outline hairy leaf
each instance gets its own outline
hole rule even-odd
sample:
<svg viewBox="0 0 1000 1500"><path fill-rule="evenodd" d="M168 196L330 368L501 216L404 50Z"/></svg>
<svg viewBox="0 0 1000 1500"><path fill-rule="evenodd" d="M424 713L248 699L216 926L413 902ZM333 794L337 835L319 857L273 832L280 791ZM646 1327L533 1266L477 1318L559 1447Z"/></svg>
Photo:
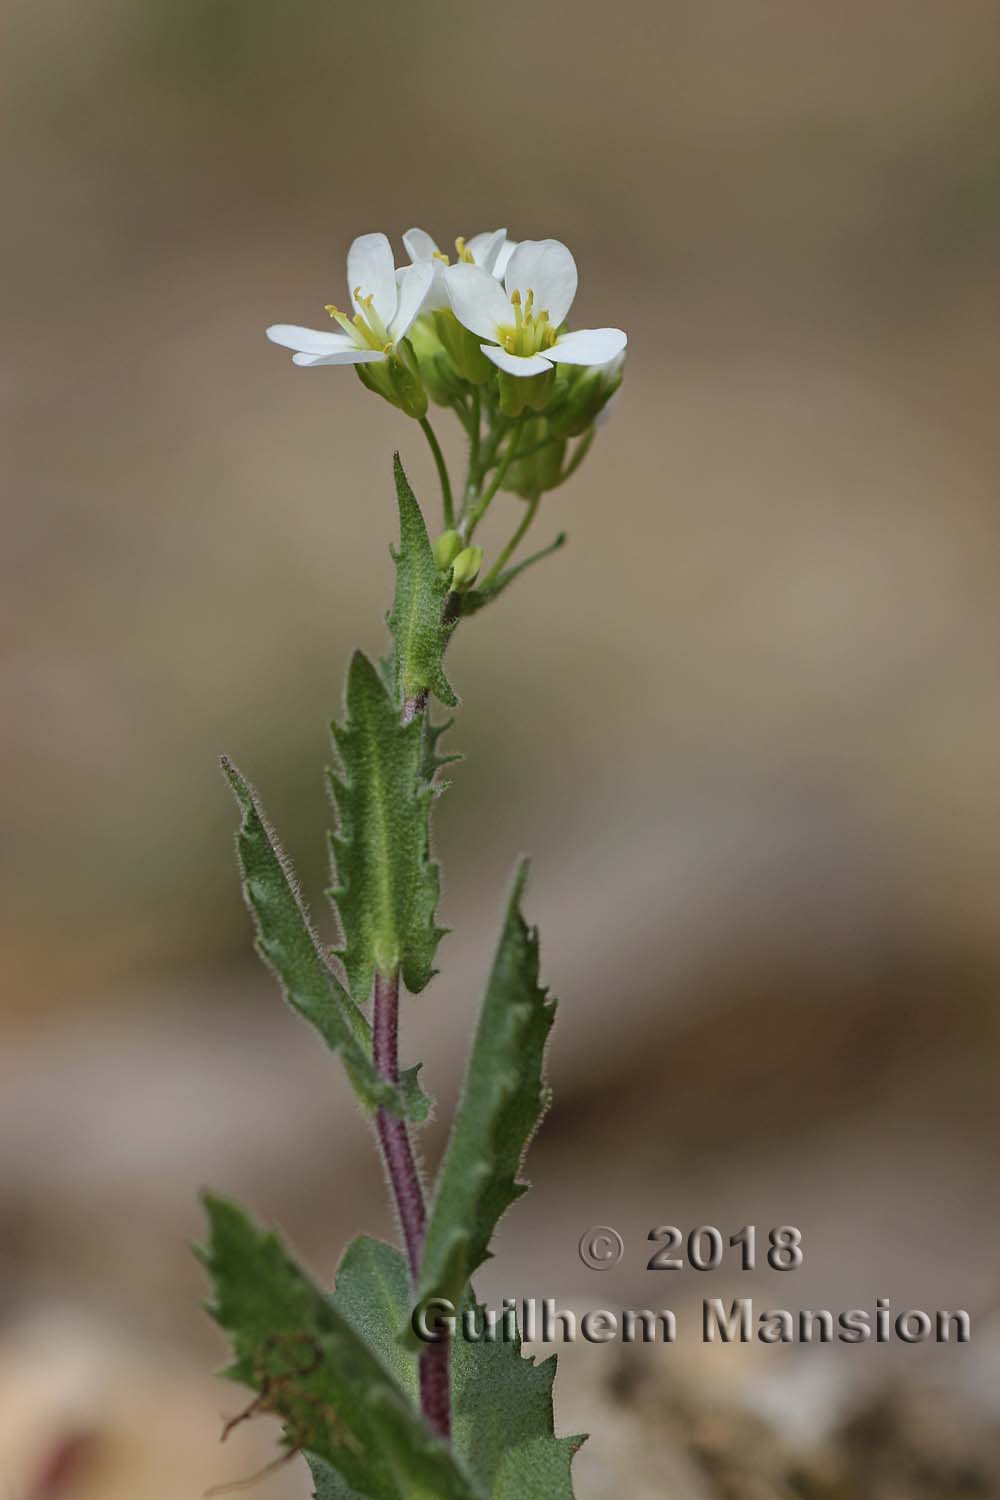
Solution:
<svg viewBox="0 0 1000 1500"><path fill-rule="evenodd" d="M531 1497L548 1500L574 1500L570 1469L572 1459L585 1440L582 1436L563 1439L534 1439L523 1445L509 1450L503 1455L490 1500L526 1500Z"/></svg>
<svg viewBox="0 0 1000 1500"><path fill-rule="evenodd" d="M522 1158L547 1102L543 1079L543 1056L556 1005L538 985L538 934L526 926L519 907L527 869L523 865L515 881L464 1081L463 1090L429 1218L417 1298L443 1297L459 1307L465 1286L479 1265L489 1256L489 1243L501 1215L528 1187L517 1179Z"/></svg>
<svg viewBox="0 0 1000 1500"><path fill-rule="evenodd" d="M343 774L330 773L330 786L339 821L332 842L338 884L331 894L339 914L345 946L340 950L352 994L359 1004L367 1001L375 970L387 975L400 969L407 989L416 994L431 980L436 947L446 930L435 925L440 882L439 867L430 855L429 817L434 791L424 778L426 755L420 718L404 725L386 685L368 658L356 651L348 673L345 722L332 730Z"/></svg>
<svg viewBox="0 0 1000 1500"><path fill-rule="evenodd" d="M257 926L257 950L279 980L288 1004L314 1026L332 1051L341 1056L357 1095L370 1111L383 1104L399 1116L417 1122L427 1116L430 1101L419 1088L416 1068L405 1073L397 1090L381 1078L373 1065L370 1024L333 974L313 932L290 865L264 815L255 790L230 761L223 758L223 769L243 814L237 842L243 875L245 899Z"/></svg>
<svg viewBox="0 0 1000 1500"><path fill-rule="evenodd" d="M330 1464L352 1490L372 1500L485 1500L485 1493L466 1473L448 1446L430 1432L417 1408L353 1326L287 1254L275 1235L259 1231L237 1206L210 1196L205 1200L211 1228L210 1244L200 1253L214 1281L215 1297L209 1311L230 1336L235 1358L226 1375L258 1392L257 1410L270 1412L283 1419L286 1447L302 1450Z"/></svg>
<svg viewBox="0 0 1000 1500"><path fill-rule="evenodd" d="M438 569L424 520L397 453L394 457L394 473L400 521L400 547L392 552L396 567L395 599L387 619L394 647L386 668L400 706L408 698L432 692L446 706L454 706L458 701L443 671L443 657L454 621L445 621L445 608L449 592L449 574Z"/></svg>
<svg viewBox="0 0 1000 1500"><path fill-rule="evenodd" d="M458 1338L451 1349L452 1426L454 1450L469 1472L493 1495L518 1495L519 1500L573 1500L568 1461L584 1439L554 1437L552 1391L557 1362L554 1356L539 1365L521 1355L520 1337L507 1342ZM348 1248L337 1271L333 1303L415 1402L418 1398L418 1356L398 1337L408 1324L411 1306L409 1275L402 1252L383 1242L360 1235ZM335 1477L326 1465L313 1464L317 1500L350 1500L350 1492L330 1487ZM464 1307L476 1309L471 1288ZM518 1476L524 1481L519 1491L510 1487Z"/></svg>
<svg viewBox="0 0 1000 1500"><path fill-rule="evenodd" d="M447 788L448 782L435 782L436 774L443 767L460 761L464 758L461 753L439 755L437 749L438 743L442 736L452 728L455 719L450 718L438 724L433 723L429 711L422 714L422 738L421 777L428 784L434 783L435 796Z"/></svg>

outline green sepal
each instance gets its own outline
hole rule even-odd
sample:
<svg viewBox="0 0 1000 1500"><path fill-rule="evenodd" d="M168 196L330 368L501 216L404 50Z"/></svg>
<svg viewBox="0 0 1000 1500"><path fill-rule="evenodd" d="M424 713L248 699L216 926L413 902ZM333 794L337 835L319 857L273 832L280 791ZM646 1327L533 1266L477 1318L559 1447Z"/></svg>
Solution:
<svg viewBox="0 0 1000 1500"><path fill-rule="evenodd" d="M433 312L433 321L438 338L460 378L474 385L482 385L491 379L496 372L496 368L482 352L480 338L462 325L449 308Z"/></svg>
<svg viewBox="0 0 1000 1500"><path fill-rule="evenodd" d="M434 922L440 887L439 867L430 854L429 815L435 791L423 773L426 760L422 715L403 725L397 704L376 668L362 652L355 652L348 673L345 721L332 730L342 769L328 776L339 825L331 841L338 883L330 893L339 915L344 945L339 949L353 999L361 1005L368 999L375 970L386 975L400 971L410 993L420 992L433 976L435 951L446 930Z"/></svg>
<svg viewBox="0 0 1000 1500"><path fill-rule="evenodd" d="M391 549L396 571L394 601L386 621L393 639L392 651L384 666L387 678L393 685L400 707L408 699L433 692L444 705L454 707L458 701L443 671L443 657L455 620L445 618L445 607L448 599L450 574L438 568L426 525L397 453L394 457L394 473L400 524L400 549Z"/></svg>
<svg viewBox="0 0 1000 1500"><path fill-rule="evenodd" d="M437 335L432 314L419 317L411 326L407 336L416 356L422 382L429 396L437 405L451 408L456 399L464 395L466 386L454 368Z"/></svg>
<svg viewBox="0 0 1000 1500"><path fill-rule="evenodd" d="M522 1354L520 1336L510 1341L456 1338L451 1347L452 1443L459 1462L493 1497L517 1495L518 1500L573 1500L568 1464L583 1438L555 1438L552 1391L556 1370L555 1355L538 1365ZM418 1356L399 1339L410 1318L410 1282L405 1260L399 1249L364 1235L350 1244L337 1270L333 1305L367 1343L406 1394L418 1401ZM351 1490L335 1487L341 1482L327 1464L312 1462L317 1500L355 1500ZM463 1302L466 1310L477 1308L471 1289Z"/></svg>
<svg viewBox="0 0 1000 1500"><path fill-rule="evenodd" d="M197 1252L212 1276L215 1296L208 1311L229 1336L235 1358L224 1375L258 1392L258 1410L272 1413L284 1422L283 1444L290 1450L300 1450L331 1465L353 1492L372 1500L486 1500L486 1492L468 1476L450 1448L430 1431L413 1401L350 1322L289 1256L275 1234L260 1231L236 1205L209 1195L204 1200L210 1223L210 1243Z"/></svg>
<svg viewBox="0 0 1000 1500"><path fill-rule="evenodd" d="M340 1055L359 1100L370 1112L383 1105L399 1117L416 1123L426 1118L431 1102L417 1084L418 1065L403 1074L397 1089L380 1077L373 1064L370 1024L333 973L313 931L289 861L268 822L254 788L225 756L221 765L243 815L236 842L243 876L244 897L256 925L258 953L280 982L287 1004L313 1025L332 1052Z"/></svg>
<svg viewBox="0 0 1000 1500"><path fill-rule="evenodd" d="M416 355L411 344L404 337L387 358L378 362L356 365L355 369L362 383L368 388L415 420L420 420L426 415L428 403Z"/></svg>
<svg viewBox="0 0 1000 1500"><path fill-rule="evenodd" d="M460 1307L465 1287L478 1267L490 1256L489 1243L500 1217L528 1188L518 1177L523 1157L547 1105L548 1095L543 1082L544 1050L556 1007L538 983L538 933L526 926L519 907L528 867L522 864L515 881L487 989L448 1147L443 1161L429 1217L416 1302L441 1297Z"/></svg>
<svg viewBox="0 0 1000 1500"><path fill-rule="evenodd" d="M551 544L501 572L492 584L485 588L475 588L457 596L460 617L471 616L496 599L518 575L533 565L561 549L567 540L566 533L560 533Z"/></svg>
<svg viewBox="0 0 1000 1500"><path fill-rule="evenodd" d="M552 401L556 375L555 368L551 367L547 372L525 377L509 374L502 370L498 371L499 409L508 417L517 417L527 410L544 411Z"/></svg>

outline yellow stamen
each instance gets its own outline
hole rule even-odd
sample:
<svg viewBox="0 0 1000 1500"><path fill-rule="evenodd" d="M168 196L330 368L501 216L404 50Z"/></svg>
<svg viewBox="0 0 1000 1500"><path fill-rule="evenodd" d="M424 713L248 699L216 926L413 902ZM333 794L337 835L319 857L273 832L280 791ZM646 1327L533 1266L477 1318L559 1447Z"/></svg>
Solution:
<svg viewBox="0 0 1000 1500"><path fill-rule="evenodd" d="M450 259L448 255L443 252L437 250L432 253L432 258L438 260L446 266L450 264Z"/></svg>
<svg viewBox="0 0 1000 1500"><path fill-rule="evenodd" d="M472 252L467 247L464 237L459 236L455 242L456 251L460 261L469 264L475 264Z"/></svg>
<svg viewBox="0 0 1000 1500"><path fill-rule="evenodd" d="M541 351L551 348L556 342L557 334L550 321L548 309L534 310L535 295L532 289L527 290L523 297L519 289L515 288L509 296L514 318L513 326L503 325L497 329L497 338L506 352L523 357L529 357Z"/></svg>

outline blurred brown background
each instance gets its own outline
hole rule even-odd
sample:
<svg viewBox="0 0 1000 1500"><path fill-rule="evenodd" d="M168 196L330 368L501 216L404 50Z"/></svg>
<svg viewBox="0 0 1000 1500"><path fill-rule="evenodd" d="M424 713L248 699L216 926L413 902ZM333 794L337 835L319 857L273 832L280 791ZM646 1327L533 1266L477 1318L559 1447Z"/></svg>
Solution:
<svg viewBox="0 0 1000 1500"><path fill-rule="evenodd" d="M580 1497L997 1494L995 1174L1000 869L997 447L1000 10L979 0L618 4L341 6L332 0L6 0L2 88L7 315L2 364L7 475L3 556L0 1190L0 1495L6 1500L183 1500L265 1462L273 1435L259 1423L219 1450L219 1419L242 1399L209 1376L223 1350L199 1309L197 1188L227 1189L282 1226L311 1266L327 1277L353 1231L391 1232L378 1168L344 1082L253 960L233 859L234 812L215 763L225 749L257 783L321 915L327 813L320 774L349 647L379 648L394 522L388 457L396 444L428 501L434 478L419 431L341 370L298 371L262 335L274 319L321 325L355 233L421 224L443 241L487 227L568 241L581 267L578 323L621 323L632 335L626 386L587 466L542 508L541 537L566 527L571 545L456 640L451 675L466 702L452 744L467 754L437 820L450 925L440 980L412 1006L406 1046L446 1105L452 1098L513 857L534 853L530 906L562 1010L550 1067L557 1100L530 1158L535 1190L507 1220L480 1290L587 1306L672 1305L751 1293L773 1306L968 1306L979 1319L971 1348L770 1349L570 1350L561 1383L560 1428L596 1432L577 1464ZM650 1277L650 1226L800 1225L807 1263L795 1277ZM579 1265L576 1241L590 1223L616 1224L627 1242L623 1267L601 1277ZM298 1465L260 1483L261 1500L309 1494Z"/></svg>

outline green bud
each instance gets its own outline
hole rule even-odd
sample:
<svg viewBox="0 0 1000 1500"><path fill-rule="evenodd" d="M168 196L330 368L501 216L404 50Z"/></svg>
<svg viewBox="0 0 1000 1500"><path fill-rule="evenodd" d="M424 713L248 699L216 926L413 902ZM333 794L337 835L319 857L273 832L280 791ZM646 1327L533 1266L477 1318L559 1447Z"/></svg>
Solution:
<svg viewBox="0 0 1000 1500"><path fill-rule="evenodd" d="M476 385L483 384L494 374L495 368L480 349L480 339L461 324L450 310L436 310L433 315L435 330L458 375L464 380Z"/></svg>
<svg viewBox="0 0 1000 1500"><path fill-rule="evenodd" d="M444 570L451 566L462 548L462 538L456 530L446 530L437 537L433 544L433 552L436 563L439 569Z"/></svg>
<svg viewBox="0 0 1000 1500"><path fill-rule="evenodd" d="M458 592L466 590L474 584L483 563L483 548L477 545L470 545L458 553L452 565L452 576L451 591Z"/></svg>
<svg viewBox="0 0 1000 1500"><path fill-rule="evenodd" d="M621 384L624 359L623 355L602 366L592 367L562 367L551 418L553 430L567 437L578 436L592 426L594 422Z"/></svg>

